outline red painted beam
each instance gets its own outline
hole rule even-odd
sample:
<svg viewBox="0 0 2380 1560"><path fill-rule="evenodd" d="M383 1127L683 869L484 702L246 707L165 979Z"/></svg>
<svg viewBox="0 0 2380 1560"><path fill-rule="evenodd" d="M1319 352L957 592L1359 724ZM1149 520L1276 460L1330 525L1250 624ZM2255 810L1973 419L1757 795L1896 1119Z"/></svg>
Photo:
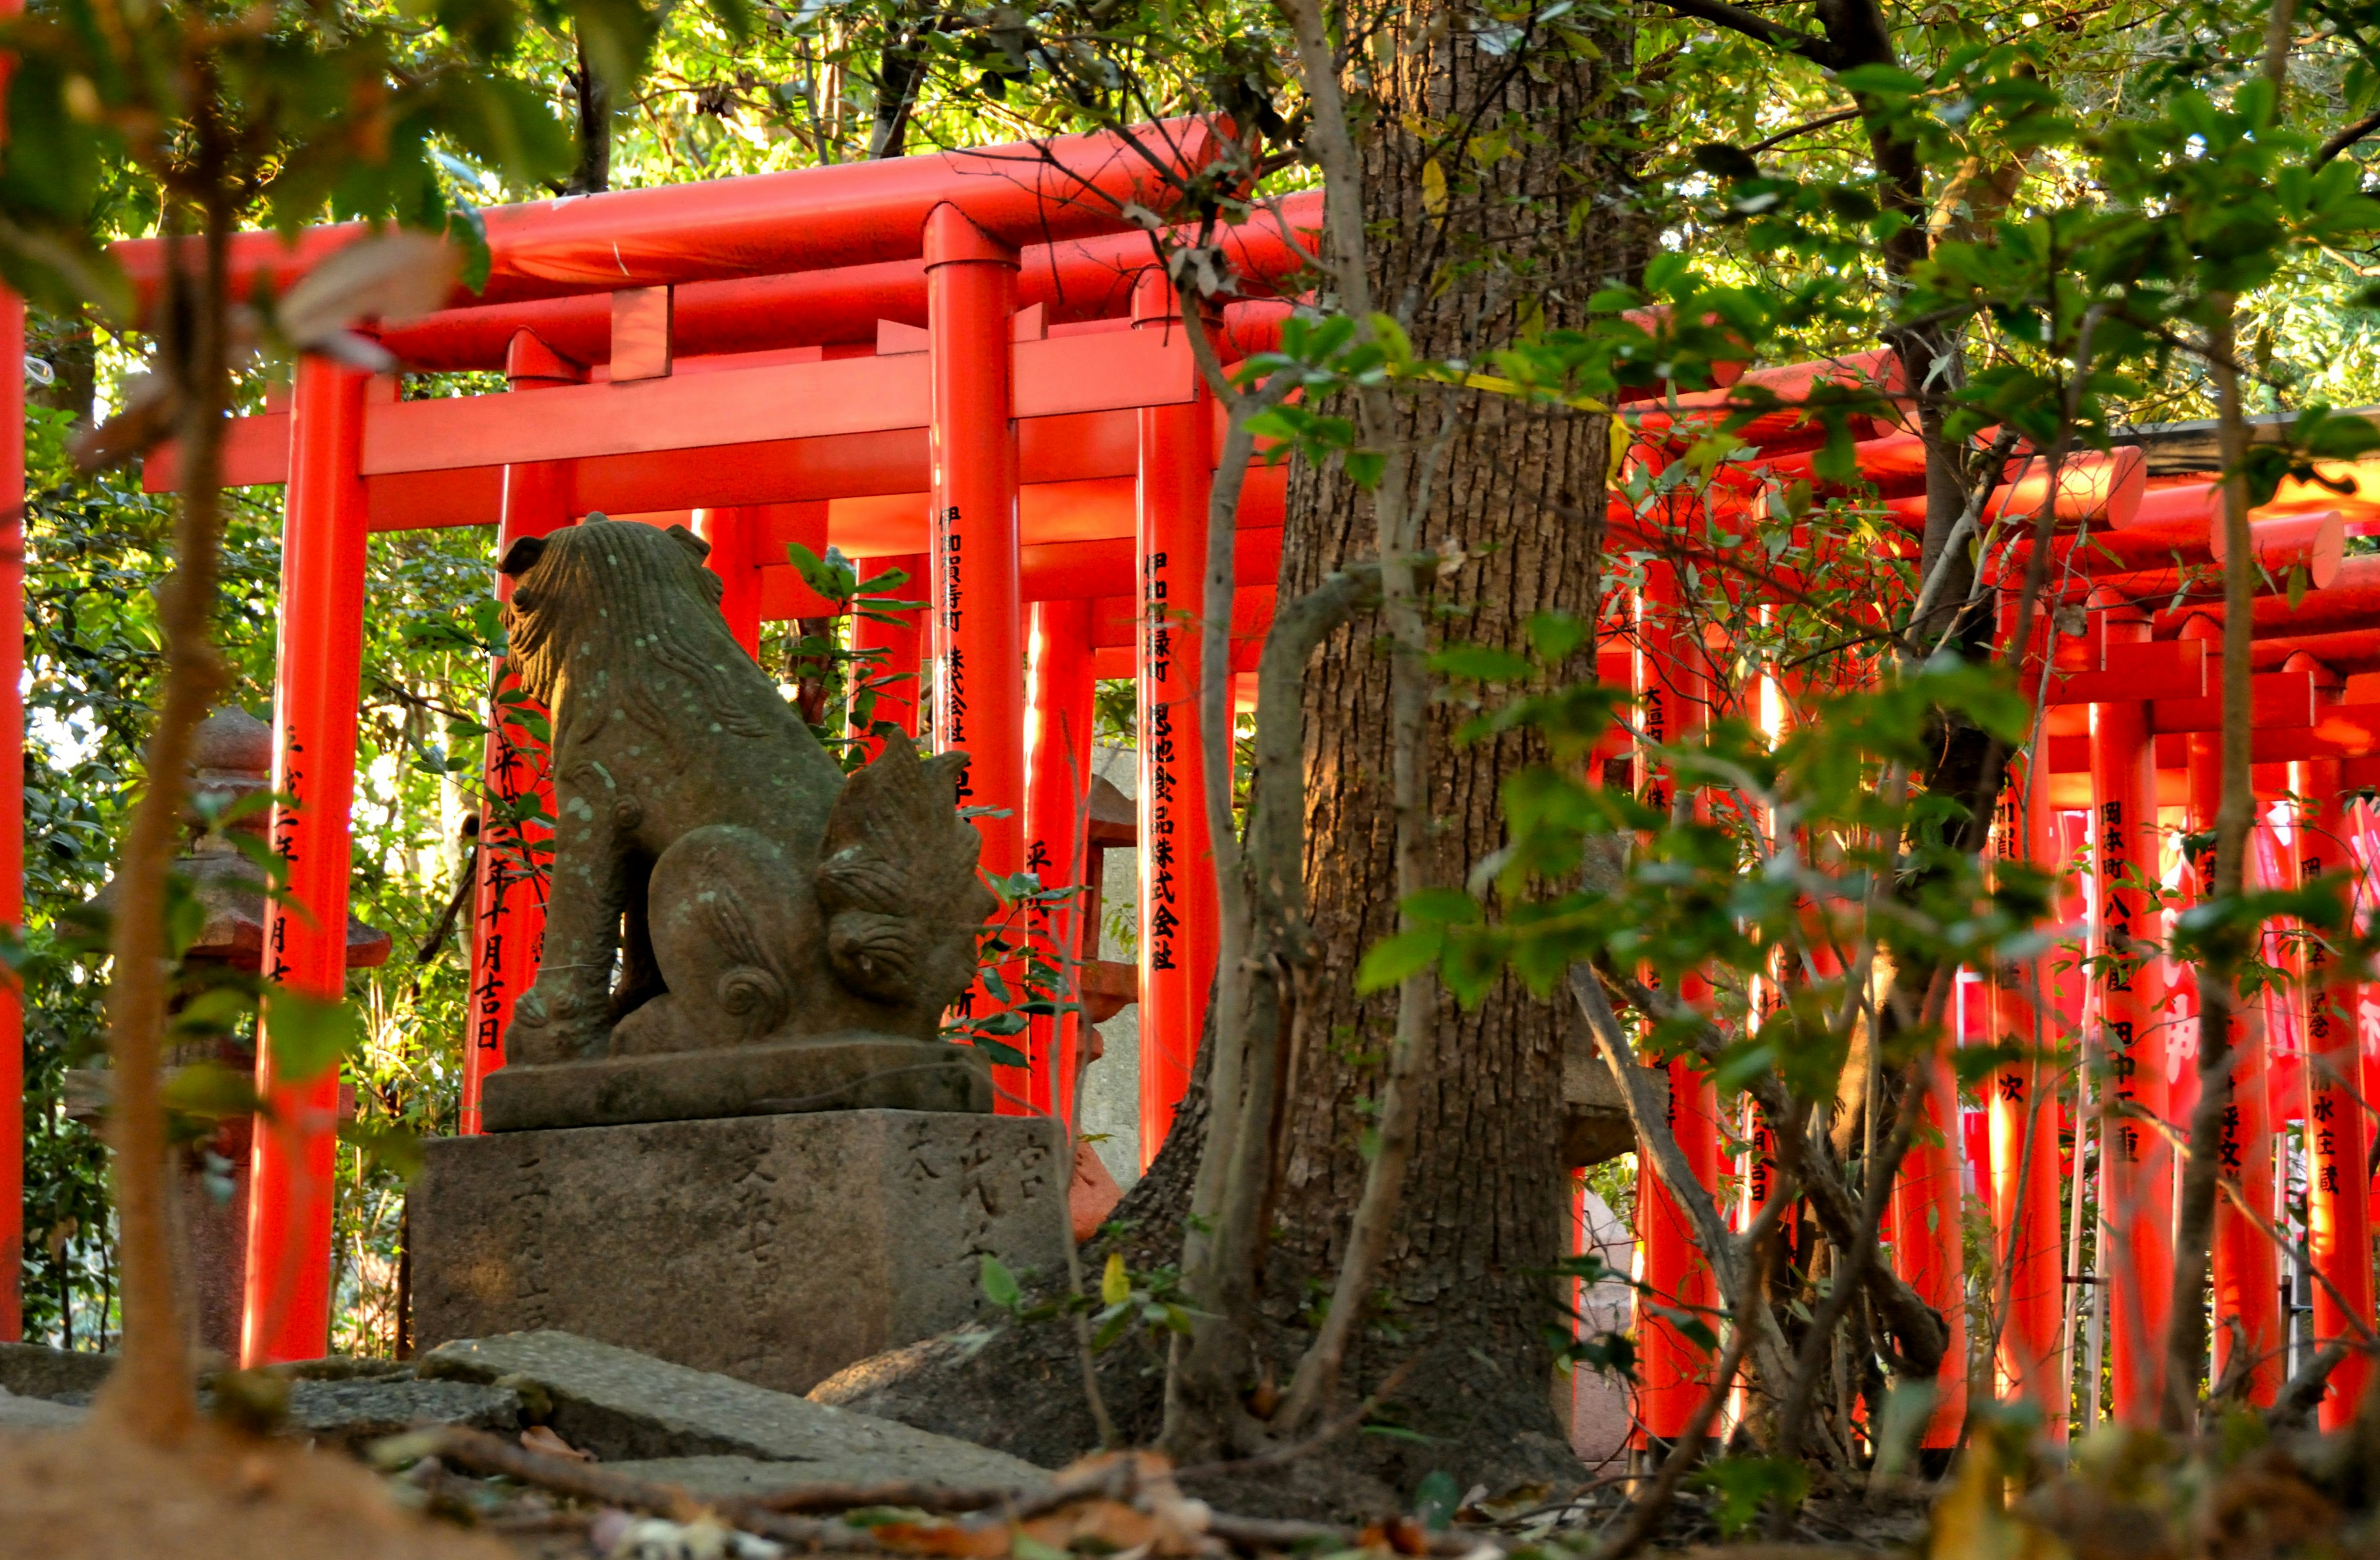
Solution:
<svg viewBox="0 0 2380 1560"><path fill-rule="evenodd" d="M2141 449L2128 447L2106 453L2084 451L2060 464L2053 517L2059 522L2111 525L2119 530L2129 523L2146 493L2145 458ZM2038 458L2022 458L2008 463L2006 479L1986 507L1987 518L2030 520L2051 496L2050 473ZM1908 525L1923 526L1926 503L1921 494L1885 499L1886 507ZM1905 469L1909 449L1896 443L1892 449L1894 480L1898 486L1913 479ZM1922 459L1912 476L1922 489Z"/></svg>
<svg viewBox="0 0 2380 1560"><path fill-rule="evenodd" d="M2203 520L2180 519L2053 539L2051 556L2052 576L2091 577L2109 573L2222 564L2222 530ZM2337 583L2344 558L2344 522L2336 511L2289 515L2253 522L2250 529L2256 560L2263 570L2280 580L2301 567L2313 590L2325 589ZM2031 542L2020 541L1996 558L1988 571L2011 583L2022 579L2032 551Z"/></svg>
<svg viewBox="0 0 2380 1560"><path fill-rule="evenodd" d="M1162 212L1172 204L1173 181L1213 160L1220 144L1204 120L1181 119L1107 132L687 184L667 185L484 209L481 213L492 262L487 283L477 297L458 293L455 302L492 303L870 264L917 258L927 214L947 202L961 208L990 236L1013 247L1115 233L1134 225L1122 214L1128 203ZM293 247L270 231L237 234L230 252L233 292L244 299L264 284L282 293L316 263L368 233L365 224L352 223L307 229ZM164 270L161 241L147 238L116 244L113 251L140 296L152 299Z"/></svg>
<svg viewBox="0 0 2380 1560"><path fill-rule="evenodd" d="M674 348L686 357L874 339L879 320L924 327L927 283L921 259L687 285L675 288L673 311ZM382 343L410 369L433 372L483 369L498 365L513 331L530 328L557 350L589 366L610 360L612 318L608 296L587 296L457 308L385 328ZM1135 232L1025 248L1020 253L1018 306L1041 307L1051 323L1111 318L1126 311L1134 276L1155 262L1150 237ZM1321 216L1319 190L1292 195L1220 232L1219 241L1240 275L1261 287L1308 266ZM1234 311L1260 332L1267 321L1277 336L1279 307L1238 306ZM1175 230L1176 240L1196 238L1190 230Z"/></svg>

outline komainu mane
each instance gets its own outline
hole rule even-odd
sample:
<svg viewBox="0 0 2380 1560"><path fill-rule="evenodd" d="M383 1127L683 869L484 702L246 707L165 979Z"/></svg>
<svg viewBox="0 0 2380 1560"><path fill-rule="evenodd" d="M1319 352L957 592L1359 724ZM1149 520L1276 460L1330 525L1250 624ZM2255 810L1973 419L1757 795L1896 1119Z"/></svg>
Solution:
<svg viewBox="0 0 2380 1560"><path fill-rule="evenodd" d="M922 760L902 741L848 779L728 630L704 543L680 526L663 530L592 516L581 525L513 543L501 566L515 586L504 617L514 669L552 713L555 834L544 955L535 985L518 1000L506 1044L511 1061L535 1065L861 1034L929 1041L975 973L977 932L997 903L976 876L980 837L954 810L961 752Z"/></svg>

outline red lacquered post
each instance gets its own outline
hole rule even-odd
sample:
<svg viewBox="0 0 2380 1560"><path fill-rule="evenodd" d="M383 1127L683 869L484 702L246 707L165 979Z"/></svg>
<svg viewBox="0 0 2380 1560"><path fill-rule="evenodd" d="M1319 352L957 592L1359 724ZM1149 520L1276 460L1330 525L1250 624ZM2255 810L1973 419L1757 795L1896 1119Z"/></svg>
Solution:
<svg viewBox="0 0 2380 1560"><path fill-rule="evenodd" d="M1136 529L1139 556L1138 700L1140 1146L1144 1167L1160 1149L1189 1081L1218 957L1218 912L1207 814L1199 698L1208 517L1213 462L1213 410L1204 394L1186 405L1142 408L1137 414ZM1135 329L1181 330L1177 297L1161 274L1145 274L1132 295Z"/></svg>
<svg viewBox="0 0 2380 1560"><path fill-rule="evenodd" d="M914 738L919 730L921 646L923 637L919 609L882 613L887 621L864 614L855 614L851 628L851 648L856 653L875 651L883 652L857 674L874 685L868 723L891 722ZM861 583L896 569L907 576L905 583L881 592L900 601L924 601L929 593L929 557L925 555L903 555L856 560L855 567ZM868 762L873 762L881 746L876 738L856 731ZM860 713L855 702L850 718L857 720Z"/></svg>
<svg viewBox="0 0 2380 1560"><path fill-rule="evenodd" d="M1031 703L1026 733L1027 866L1045 888L1082 888L1087 862L1087 810L1095 678L1091 660L1091 602L1079 599L1034 603L1030 609L1028 680ZM1081 1015L1033 1018L1028 1030L1031 1074L1027 1098L1033 1109L1072 1121L1074 1079ZM1066 962L1078 946L1083 901L1079 896L1038 914L1032 931L1036 942L1073 984L1074 973Z"/></svg>
<svg viewBox="0 0 2380 1560"><path fill-rule="evenodd" d="M1024 867L1024 642L1018 580L1017 466L1012 396L1012 339L1016 260L1014 250L981 231L955 205L942 204L929 213L925 231L930 369L929 455L932 495L931 644L937 665L932 739L937 751L964 750L970 760L958 786L961 806L998 810L973 820L983 836L981 870L997 877ZM994 1087L1010 1110L1029 1088L1026 1068L995 1066ZM980 987L961 1000L967 1008L989 1000Z"/></svg>
<svg viewBox="0 0 2380 1560"><path fill-rule="evenodd" d="M2362 1100L2358 1035L2359 986L2351 967L2336 960L2326 937L2305 940L2303 1001L2306 1065L2305 1128L2309 1172L2308 1241L2313 1271L2330 1281L2313 1286L2313 1348L2342 1339L2350 1350L2332 1373L2316 1416L2322 1431L2340 1430L2352 1420L2372 1371L2371 1357L2356 1346L2374 1322L2372 1239L2367 1167L2371 1128ZM2301 884L2310 886L2325 874L2354 871L2338 760L2317 760L2291 764L2290 788L2303 800L2295 839ZM2335 701L2337 684L2320 691Z"/></svg>
<svg viewBox="0 0 2380 1560"><path fill-rule="evenodd" d="M1642 1437L1663 1444L1681 1434L1708 1386L1709 1355L1644 1298L1709 1320L1720 1301L1713 1271L1689 1216L1662 1183L1648 1150L1639 1145L1638 1233L1642 1252L1636 1333L1638 1351L1637 1418ZM1639 598L1634 677L1639 727L1646 742L1636 756L1641 795L1647 805L1668 811L1673 799L1670 777L1649 749L1651 744L1672 742L1706 721L1709 692L1703 650L1679 614L1680 588L1673 566L1658 561L1646 564L1645 588ZM1716 1188L1719 1166L1717 1093L1707 1075L1682 1060L1666 1064L1667 1121L1698 1184ZM1681 981L1680 997L1689 1003L1706 993L1692 977Z"/></svg>
<svg viewBox="0 0 2380 1560"><path fill-rule="evenodd" d="M546 906L549 824L529 822L516 827L490 806L482 810L471 944L470 1026L466 1040L460 1108L461 1133L473 1136L480 1131L480 1093L483 1077L504 1065L504 1040L517 995L532 984L541 957ZM524 703L518 686L500 658L491 664L491 697L482 780L487 797L509 809L534 798L536 812L550 820L553 802L546 742L507 713L547 716L532 701ZM495 557L499 564L515 541L543 535L572 522L575 509L573 469L565 463L527 463L504 467ZM577 383L584 372L527 330L515 335L507 355L507 378L516 393ZM493 581L498 601L509 601L514 582L498 569Z"/></svg>
<svg viewBox="0 0 2380 1560"><path fill-rule="evenodd" d="M265 974L292 993L333 1003L344 998L350 853L366 560L366 503L359 461L368 375L309 356L299 361L292 398L290 477L286 486L274 726L273 808L269 835L287 873L286 898L267 905ZM249 1367L322 1357L328 1345L339 1073L335 1061L310 1077L281 1077L273 1056L273 1000L268 996L258 1055L258 1091L271 1110L254 1135L243 1311L242 1364Z"/></svg>
<svg viewBox="0 0 2380 1560"><path fill-rule="evenodd" d="M2093 831L2099 910L2092 927L2091 954L2102 962L2092 983L2107 1078L2101 1189L2103 1229L2113 1260L2100 1264L2110 1285L2110 1352L2115 1420L2119 1424L2148 1429L2158 1421L2171 1283L2172 1153L2164 1136L2118 1108L2134 1106L2162 1119L2167 1115L2168 1086L2151 982L2155 978L2147 944L2155 916L2148 888L2157 879L2157 834L2153 750L2144 702L2091 703L2089 744L2094 803ZM2112 606L2104 615L2107 644L2147 642L2150 625L2138 612Z"/></svg>
<svg viewBox="0 0 2380 1560"><path fill-rule="evenodd" d="M2220 1191L2216 1200L2211 1262L2214 1289L2213 1380L2225 1379L2239 1350L2246 1350L2246 1401L2260 1408L2274 1404L2284 1377L2286 1341L2279 1307L2277 1255L2268 1237ZM2218 1172L2250 1207L2265 1213L2274 1207L2273 1137L2267 1090L2267 1035L2262 999L2238 1005L2230 1025L2231 1099L2221 1119ZM2220 730L2187 735L2187 829L2195 836L2215 829L2223 787ZM2220 643L2222 621L2213 614L2195 614L2183 622L2178 638ZM2212 896L2214 861L2211 849L2190 865L2195 896ZM2242 884L2254 890L2257 872L2250 863ZM2197 1006L2204 1026L2204 997ZM2214 697L2222 699L2218 677Z"/></svg>
<svg viewBox="0 0 2380 1560"><path fill-rule="evenodd" d="M1956 1446L1966 1417L1967 1374L1961 1209L1961 1159L1957 1095L1949 1063L1950 1041L1947 1030L1923 1072L1924 1093L1916 1104L1923 1113L1914 1140L1905 1152L1890 1198L1895 1269L1915 1292L1944 1317L1949 1330L1945 1351L1937 1371L1935 1406L1918 1443L1926 1449Z"/></svg>
<svg viewBox="0 0 2380 1560"><path fill-rule="evenodd" d="M0 619L10 626L0 637L0 923L21 932L23 910L24 812L23 763L24 710L19 686L24 665L24 519L25 482L23 377L24 306L20 299L0 288ZM24 1226L23 1008L21 989L13 976L0 976L0 1343L21 1339L20 1254ZM17 13L18 0L0 0L0 17ZM0 55L0 88L6 83L8 60Z"/></svg>
<svg viewBox="0 0 2380 1560"><path fill-rule="evenodd" d="M2059 1150L2061 1115L2053 1071L2040 1058L2058 1045L2056 1026L2035 1003L2045 995L2046 959L1999 966L1989 986L1990 1041L2025 1054L1998 1064L1989 1082L1990 1192L1995 1254L2006 1271L1998 1276L2007 1299L1997 1363L2001 1393L2029 1400L2041 1411L2052 1440L2066 1439L2069 1395L2062 1339L2063 1302ZM1994 837L1996 858L2046 871L2058 859L2045 754L2013 764Z"/></svg>
<svg viewBox="0 0 2380 1560"><path fill-rule="evenodd" d="M752 506L726 506L698 511L694 530L711 548L704 563L722 581L721 611L738 644L757 662L761 621L760 579L762 530L766 521L766 510Z"/></svg>

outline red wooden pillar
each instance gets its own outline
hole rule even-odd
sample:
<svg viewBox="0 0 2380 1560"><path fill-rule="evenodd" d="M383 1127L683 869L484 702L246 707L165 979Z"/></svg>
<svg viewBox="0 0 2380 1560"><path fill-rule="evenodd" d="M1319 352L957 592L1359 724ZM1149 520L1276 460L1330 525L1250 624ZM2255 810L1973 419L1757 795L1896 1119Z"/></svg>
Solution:
<svg viewBox="0 0 2380 1560"><path fill-rule="evenodd" d="M1989 1084L1990 1195L1998 1281L2006 1298L1998 1363L1999 1390L2034 1403L2054 1440L2065 1439L2069 1397L2062 1334L2064 1294L2060 1214L2063 1183L2059 1171L2060 1110L2052 1072L2038 1058L2057 1043L2054 1026L2035 1000L2046 995L2046 960L2036 959L1997 969L1989 989L1989 1042L2025 1053L1998 1065ZM2045 753L2037 753L2012 768L1994 837L1997 859L2046 870L2058 859Z"/></svg>
<svg viewBox="0 0 2380 1560"><path fill-rule="evenodd" d="M1027 863L1044 888L1082 888L1087 854L1087 810L1095 678L1091 660L1091 603L1086 600L1036 602L1030 609L1028 688L1032 704L1026 734ZM1081 1015L1034 1018L1027 1033L1031 1073L1026 1097L1032 1109L1071 1121ZM1038 914L1032 934L1052 962L1074 977L1067 961L1078 949L1083 901L1079 896Z"/></svg>
<svg viewBox="0 0 2380 1560"><path fill-rule="evenodd" d="M1641 1145L1637 1200L1641 1268L1636 1334L1638 1351L1637 1418L1643 1436L1664 1443L1681 1434L1707 1388L1710 1353L1683 1335L1659 1307L1712 1320L1720 1301L1714 1274L1693 1224L1654 1168L1649 1152ZM1637 758L1643 800L1666 811L1673 799L1670 779L1650 750L1653 744L1672 742L1706 721L1709 690L1703 650L1679 612L1680 586L1673 567L1658 561L1646 564L1645 588L1639 598L1634 677L1638 700L1638 725L1645 742ZM1704 1188L1716 1188L1719 1165L1717 1092L1706 1074L1681 1060L1666 1064L1666 1119L1694 1177ZM1707 993L1691 976L1681 981L1680 998L1691 1002Z"/></svg>
<svg viewBox="0 0 2380 1560"><path fill-rule="evenodd" d="M1922 1114L1916 1138L1905 1152L1889 1200L1895 1269L1913 1290L1944 1316L1948 1330L1945 1352L1937 1374L1935 1407L1918 1443L1929 1450L1957 1445L1966 1415L1967 1372L1962 1238L1962 1170L1957 1096L1949 1060L1950 1041L1947 1031L1923 1072L1924 1092L1915 1104Z"/></svg>
<svg viewBox="0 0 2380 1560"><path fill-rule="evenodd" d="M2153 964L2136 940L2153 935L2150 887L2159 875L2154 757L2144 702L2126 701L2089 705L2094 846L2099 909L2092 927L2091 954L2101 962L2093 981L2101 1051L2107 1069L2107 1115L2101 1172L2102 1237L2111 1248L2100 1269L2109 1284L2110 1348L2115 1420L2129 1427L2154 1427L2158 1418L2171 1285L2172 1154L2165 1137L2139 1120L2114 1113L2119 1105L2135 1106L2163 1119L2168 1106L2163 1041L2152 990ZM2146 642L2150 626L2137 611L2111 606L2103 614L2107 644Z"/></svg>
<svg viewBox="0 0 2380 1560"><path fill-rule="evenodd" d="M2330 1281L2313 1286L2313 1347L2343 1338L2351 1347L2332 1373L2316 1416L2322 1431L2340 1430L2352 1420L2372 1371L2371 1357L2354 1346L2374 1321L2372 1237L2367 1168L2370 1125L2362 1103L2358 1035L2359 988L2351 967L2336 961L2325 938L2308 938L2304 946L2305 1136L2308 1168L2308 1243L2313 1271ZM2326 873L2353 871L2338 760L2316 760L2291 764L2290 788L2302 799L2299 826L2294 832L2301 884L2311 885ZM2336 700L2335 684L2325 694Z"/></svg>
<svg viewBox="0 0 2380 1560"><path fill-rule="evenodd" d="M24 711L19 686L24 667L24 510L23 302L0 287L0 619L11 626L0 638L0 924L21 931L23 909L24 812L23 763ZM20 1261L23 1232L24 1057L22 991L13 977L0 978L0 1343L21 1339ZM0 0L0 17L20 9L17 0ZM0 89L7 80L7 57L0 55Z"/></svg>
<svg viewBox="0 0 2380 1560"><path fill-rule="evenodd" d="M1208 503L1213 464L1211 405L1203 394L1185 405L1142 408L1137 414L1136 518L1140 604L1137 629L1140 892L1139 922L1140 1147L1144 1167L1161 1147L1191 1074L1219 955L1218 910L1208 824L1199 694ZM1182 325L1174 293L1162 274L1148 272L1136 286L1133 298L1135 329L1179 330Z"/></svg>
<svg viewBox="0 0 2380 1560"><path fill-rule="evenodd" d="M350 850L366 561L366 501L359 463L368 375L309 356L299 361L292 398L277 648L273 790L285 800L273 809L270 838L287 872L286 898L267 906L266 976L294 993L331 1003L344 998ZM327 1351L339 1078L336 1061L308 1077L282 1077L273 1059L274 1001L268 995L258 1057L258 1091L271 1109L254 1133L243 1312L242 1363L247 1367L319 1357Z"/></svg>
<svg viewBox="0 0 2380 1560"><path fill-rule="evenodd" d="M752 506L725 506L697 511L694 530L711 548L704 563L722 581L721 610L734 637L750 657L758 660L761 616L759 567L767 510Z"/></svg>
<svg viewBox="0 0 2380 1560"><path fill-rule="evenodd" d="M2215 1299L2213 1336L2214 1380L2224 1379L2236 1351L2245 1348L2248 1363L2247 1402L2259 1407L2272 1406L2283 1383L2286 1342L2279 1305L2277 1255L2268 1237L2225 1195L2216 1195L2211 1258ZM2265 1004L2260 999L2240 1005L2231 1019L2231 1098L2220 1127L2218 1171L2252 1209L2267 1213L2275 1205L2273 1140L2267 1088ZM2222 791L2221 731L2188 734L2186 826L2193 836L2215 829ZM2180 638L2220 643L2220 618L2201 613L2183 623ZM2212 894L2212 850L2192 864L2195 895ZM2252 865L2242 879L2251 889L2261 886ZM2204 993L2197 1007L2204 1022Z"/></svg>
<svg viewBox="0 0 2380 1560"><path fill-rule="evenodd" d="M960 805L995 810L973 820L984 838L980 868L992 876L1013 875L1024 867L1024 650L1018 578L1017 467L1012 395L1015 253L946 202L929 214L925 230L930 372L929 453L932 490L931 643L937 665L932 739L937 751L964 750L970 760L958 786ZM995 1092L1016 1100L1027 1094L1026 1068L994 1066ZM960 1000L964 1010L989 1001L980 986Z"/></svg>
<svg viewBox="0 0 2380 1560"><path fill-rule="evenodd" d="M874 699L868 711L868 723L890 722L913 737L919 730L921 646L920 610L856 615L851 628L851 648L855 652L881 652L857 674L868 681ZM861 583L897 568L907 577L905 582L884 593L901 601L923 601L929 591L929 557L924 555L904 555L856 560L855 567ZM880 746L875 738L855 730L869 762L877 756ZM856 722L862 716L855 698L850 717Z"/></svg>
<svg viewBox="0 0 2380 1560"><path fill-rule="evenodd" d="M460 1110L460 1131L468 1136L480 1131L480 1100L483 1077L504 1065L504 1038L517 996L533 982L540 958L546 910L545 855L552 829L535 822L515 827L491 808L482 810L471 944L470 1030L466 1042ZM498 658L491 666L492 696L482 774L487 796L510 808L534 797L539 813L551 819L552 796L546 743L513 714L547 715L532 702L522 704L518 684ZM547 534L572 522L575 507L573 467L557 462L508 465L504 471L496 556L499 563L516 540ZM579 382L584 370L555 353L531 332L521 331L510 342L505 371L512 389L519 393ZM514 582L499 570L493 581L498 600L510 600Z"/></svg>

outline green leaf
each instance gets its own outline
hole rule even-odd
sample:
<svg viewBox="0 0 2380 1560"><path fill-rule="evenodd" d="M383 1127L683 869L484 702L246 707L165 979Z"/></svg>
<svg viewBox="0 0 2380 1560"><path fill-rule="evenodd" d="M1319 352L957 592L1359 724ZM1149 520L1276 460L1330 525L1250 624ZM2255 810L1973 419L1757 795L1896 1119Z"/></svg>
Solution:
<svg viewBox="0 0 2380 1560"><path fill-rule="evenodd" d="M1723 1457L1698 1469L1689 1480L1690 1487L1716 1492L1720 1498L1716 1515L1722 1535L1731 1538L1756 1519L1773 1502L1790 1510L1799 1506L1810 1488L1808 1469L1803 1462L1764 1456Z"/></svg>
<svg viewBox="0 0 2380 1560"><path fill-rule="evenodd" d="M1539 658L1548 663L1560 663L1573 653L1586 641L1587 627L1581 619L1570 614L1539 612L1532 615L1527 623L1527 634Z"/></svg>
<svg viewBox="0 0 2380 1560"><path fill-rule="evenodd" d="M1021 1298L1020 1287L1010 1270L994 1256L986 1252L981 1259L979 1280L984 1294L992 1304L1004 1310L1014 1310Z"/></svg>
<svg viewBox="0 0 2380 1560"><path fill-rule="evenodd" d="M161 1090L161 1101L168 1111L188 1115L213 1118L239 1117L255 1113L260 1107L252 1075L210 1060L172 1068Z"/></svg>
<svg viewBox="0 0 2380 1560"><path fill-rule="evenodd" d="M1444 944L1445 933L1441 926L1414 928L1384 938L1366 951L1357 972L1355 984L1358 994L1367 994L1397 984L1428 968L1436 960Z"/></svg>
<svg viewBox="0 0 2380 1560"><path fill-rule="evenodd" d="M1534 669L1528 659L1513 652L1494 647L1473 644L1449 644L1430 656L1429 669L1441 675L1485 682L1516 682L1527 678Z"/></svg>
<svg viewBox="0 0 2380 1560"><path fill-rule="evenodd" d="M333 1069L343 1056L360 1050L363 1037L362 1017L353 1004L345 1000L325 1001L283 986L274 986L266 999L264 1029L276 1076L285 1085L314 1079Z"/></svg>
<svg viewBox="0 0 2380 1560"><path fill-rule="evenodd" d="M1413 1505L1414 1514L1429 1531L1442 1531L1450 1526L1462 1500L1463 1489L1453 1476L1443 1470L1433 1470L1424 1476L1416 1489Z"/></svg>
<svg viewBox="0 0 2380 1560"><path fill-rule="evenodd" d="M421 1136L403 1124L386 1119L368 1119L340 1123L337 1137L409 1183L419 1176L424 1161Z"/></svg>
<svg viewBox="0 0 2380 1560"><path fill-rule="evenodd" d="M1378 487L1382 479L1385 467L1385 456L1378 452L1366 450L1349 450L1342 459L1348 478L1367 491Z"/></svg>
<svg viewBox="0 0 2380 1560"><path fill-rule="evenodd" d="M1401 907L1406 916L1415 923L1434 925L1472 924L1481 920L1483 913L1477 901L1461 890L1444 887L1424 889L1403 900Z"/></svg>
<svg viewBox="0 0 2380 1560"><path fill-rule="evenodd" d="M1101 1298L1104 1305L1113 1306L1123 1303L1130 1298L1131 1290L1130 1277L1123 1254L1119 1251L1111 1251L1107 1260L1101 1281Z"/></svg>

